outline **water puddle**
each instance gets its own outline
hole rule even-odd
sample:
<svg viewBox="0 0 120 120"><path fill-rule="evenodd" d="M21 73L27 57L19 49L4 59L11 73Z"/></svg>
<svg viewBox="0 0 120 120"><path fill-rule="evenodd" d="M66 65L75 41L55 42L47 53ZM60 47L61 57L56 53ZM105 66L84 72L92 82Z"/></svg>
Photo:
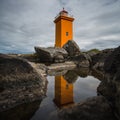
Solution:
<svg viewBox="0 0 120 120"><path fill-rule="evenodd" d="M32 120L57 120L59 119L57 115L58 111L63 108L68 106L73 105L82 101L90 97L96 96L97 94L96 89L100 82L98 79L90 75L89 74L89 70L85 69L81 70L76 70L66 71L52 72L50 74L47 78L48 80L48 85L46 97L41 103L38 110L35 113L31 119Z"/></svg>

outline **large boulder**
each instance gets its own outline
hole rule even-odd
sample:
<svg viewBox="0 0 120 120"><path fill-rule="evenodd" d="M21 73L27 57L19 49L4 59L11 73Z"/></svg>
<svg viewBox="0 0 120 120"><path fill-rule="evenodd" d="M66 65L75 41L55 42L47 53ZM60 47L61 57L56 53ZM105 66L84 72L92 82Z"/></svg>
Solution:
<svg viewBox="0 0 120 120"><path fill-rule="evenodd" d="M109 102L109 103L111 106L113 110L113 111L118 119L119 120L120 118L120 82L118 81L114 81L116 80L110 79L113 77L109 77L111 76L107 74L105 77L106 79L100 83L100 84L97 89L98 94L99 94L105 97Z"/></svg>
<svg viewBox="0 0 120 120"><path fill-rule="evenodd" d="M99 86L97 90L98 90L98 93L106 97L110 102L119 120L120 118L120 46L114 50L106 59L104 65L104 70L106 74L105 74L104 78L105 78Z"/></svg>
<svg viewBox="0 0 120 120"><path fill-rule="evenodd" d="M12 57L4 54L0 54L0 111L8 109L20 104L30 102L35 101L42 98L45 94L46 92L46 88L47 82L46 78L37 73L37 71L25 60L21 59L17 57Z"/></svg>
<svg viewBox="0 0 120 120"><path fill-rule="evenodd" d="M69 57L71 57L78 56L80 53L80 49L76 42L73 40L69 40L63 47L68 53Z"/></svg>
<svg viewBox="0 0 120 120"><path fill-rule="evenodd" d="M116 119L108 102L105 98L101 96L96 96L98 97L93 97L86 100L80 103L73 106L67 107L69 108L65 108L61 110L60 109L59 115L58 113L60 119L63 120L116 120Z"/></svg>
<svg viewBox="0 0 120 120"><path fill-rule="evenodd" d="M65 49L57 47L50 47L46 48L40 47L35 47L35 50L38 55L41 62L56 62L56 63L60 62L64 62L68 55L67 51Z"/></svg>

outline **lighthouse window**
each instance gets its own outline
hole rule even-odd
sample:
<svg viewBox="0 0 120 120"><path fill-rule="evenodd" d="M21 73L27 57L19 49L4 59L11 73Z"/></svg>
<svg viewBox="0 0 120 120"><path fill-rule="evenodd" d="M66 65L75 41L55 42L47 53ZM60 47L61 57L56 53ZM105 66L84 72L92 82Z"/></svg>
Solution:
<svg viewBox="0 0 120 120"><path fill-rule="evenodd" d="M66 36L68 36L68 32L66 32Z"/></svg>

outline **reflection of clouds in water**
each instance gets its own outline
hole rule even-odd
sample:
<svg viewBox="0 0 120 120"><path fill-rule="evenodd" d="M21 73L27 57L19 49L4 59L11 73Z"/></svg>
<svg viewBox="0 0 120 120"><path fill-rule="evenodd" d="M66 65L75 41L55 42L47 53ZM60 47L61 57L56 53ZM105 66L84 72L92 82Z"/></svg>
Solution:
<svg viewBox="0 0 120 120"><path fill-rule="evenodd" d="M47 96L53 98L54 96L54 81L55 77L53 76L48 76L47 78L48 82L47 91Z"/></svg>
<svg viewBox="0 0 120 120"><path fill-rule="evenodd" d="M49 76L47 77L48 83L47 88L47 92L46 96L43 100L40 105L40 107L36 112L34 116L33 116L31 120L37 120L35 119L39 120L43 120L51 118L49 117L53 117L57 118L56 109L56 108L53 102L54 94L54 81L55 77L53 76Z"/></svg>
<svg viewBox="0 0 120 120"><path fill-rule="evenodd" d="M85 99L89 97L96 96L97 94L96 93L96 89L100 82L100 81L95 78L91 76L87 76L89 77L83 78L79 77L78 79L74 84L74 101L76 102L80 102L80 101Z"/></svg>

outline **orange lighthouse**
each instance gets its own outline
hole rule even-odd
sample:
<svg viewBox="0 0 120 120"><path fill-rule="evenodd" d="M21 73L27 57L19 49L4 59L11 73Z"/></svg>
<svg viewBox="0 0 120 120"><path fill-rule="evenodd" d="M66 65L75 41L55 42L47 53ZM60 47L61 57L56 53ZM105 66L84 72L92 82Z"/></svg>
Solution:
<svg viewBox="0 0 120 120"><path fill-rule="evenodd" d="M55 19L54 21L55 25L55 47L62 47L68 40L72 40L73 38L73 24L74 18L68 14L68 12L64 10L64 7L63 9L58 15Z"/></svg>

